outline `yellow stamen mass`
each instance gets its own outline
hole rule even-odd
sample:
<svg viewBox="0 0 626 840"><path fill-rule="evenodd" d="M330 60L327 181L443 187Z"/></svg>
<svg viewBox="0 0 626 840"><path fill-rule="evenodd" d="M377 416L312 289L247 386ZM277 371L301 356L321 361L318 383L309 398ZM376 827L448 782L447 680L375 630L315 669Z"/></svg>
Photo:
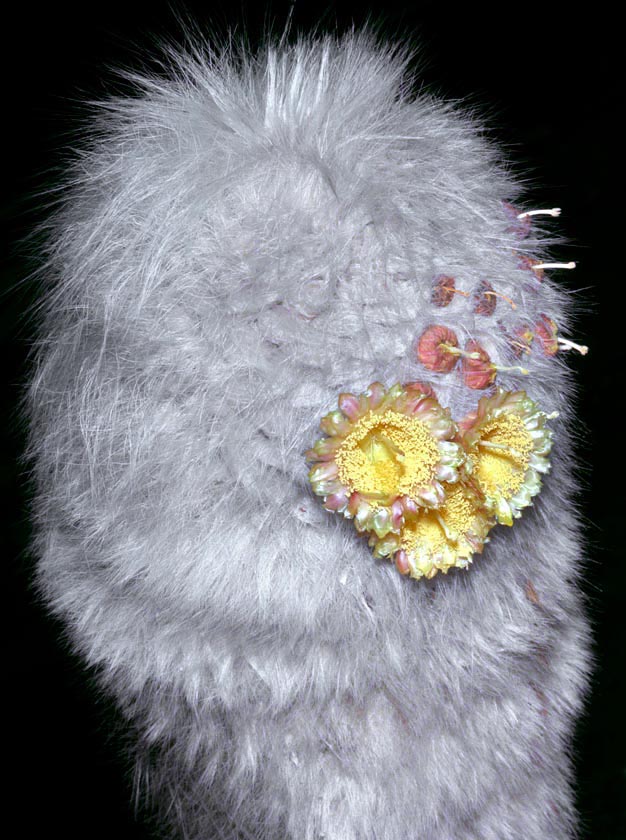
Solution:
<svg viewBox="0 0 626 840"><path fill-rule="evenodd" d="M437 442L423 422L394 411L388 411L381 415L371 413L360 420L338 450L335 457L341 482L352 491L375 497L409 495L421 489L431 481L440 458Z"/></svg>
<svg viewBox="0 0 626 840"><path fill-rule="evenodd" d="M514 414L507 414L498 417L486 425L481 435L481 443L487 444L479 447L474 459L476 466L474 473L483 491L489 495L504 494L506 498L513 496L523 484L529 464L529 457L533 450L533 440L522 419Z"/></svg>
<svg viewBox="0 0 626 840"><path fill-rule="evenodd" d="M397 384L388 389L374 381L363 395L340 394L337 411L328 413L319 424L327 436L305 454L314 464L308 473L314 493L324 498L324 508L353 520L358 532L368 534L368 545L377 559L390 558L400 573L418 579L448 572L453 567L468 568L475 554L480 554L494 525L511 526L541 489L542 477L548 472L552 433L544 422L557 415L544 413L524 391L511 392L498 388L493 395L479 399L477 409L456 425L448 410L441 407L431 389L419 383Z"/></svg>
<svg viewBox="0 0 626 840"><path fill-rule="evenodd" d="M458 556L459 550L461 555L469 556L473 551L466 542L464 535L475 530L476 512L476 505L467 495L460 484L451 487L444 505L437 510L423 510L414 518L407 522L401 533L401 548L419 558L427 554L431 556L442 555ZM463 552L464 547L468 550Z"/></svg>

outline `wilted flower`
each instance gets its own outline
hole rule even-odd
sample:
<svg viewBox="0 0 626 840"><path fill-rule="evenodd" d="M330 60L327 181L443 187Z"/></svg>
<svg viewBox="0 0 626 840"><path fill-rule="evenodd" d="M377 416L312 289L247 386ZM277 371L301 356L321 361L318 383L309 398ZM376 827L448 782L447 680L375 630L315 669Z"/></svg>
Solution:
<svg viewBox="0 0 626 840"><path fill-rule="evenodd" d="M475 340L469 340L466 345L467 355L463 359L462 365L463 369L463 379L467 387L477 390L482 390L490 386L495 380L497 373L497 368L492 362L487 352Z"/></svg>
<svg viewBox="0 0 626 840"><path fill-rule="evenodd" d="M456 289L455 280L452 276L440 275L435 278L431 298L431 302L438 307L447 307L457 293L467 297L467 293Z"/></svg>
<svg viewBox="0 0 626 840"><path fill-rule="evenodd" d="M557 353L559 348L558 335L558 329L555 321L544 314L540 314L539 320L535 326L535 336L539 342L544 354L548 356L553 356Z"/></svg>
<svg viewBox="0 0 626 840"><path fill-rule="evenodd" d="M522 239L529 235L531 228L532 221L530 216L521 213L520 210L509 202L503 201L502 204L505 212L510 221L507 231Z"/></svg>
<svg viewBox="0 0 626 840"><path fill-rule="evenodd" d="M512 338L509 338L509 343L515 357L519 358L524 354L530 354L531 350L531 345L534 338L534 334L528 326L521 325L515 329Z"/></svg>
<svg viewBox="0 0 626 840"><path fill-rule="evenodd" d="M417 355L422 364L428 369L437 372L449 372L454 368L462 354L458 347L458 340L455 332L443 325L431 325L422 333L417 346Z"/></svg>
<svg viewBox="0 0 626 840"><path fill-rule="evenodd" d="M542 264L540 260L530 257L527 255L517 253L518 266L523 269L532 272L533 276L540 282L542 282L544 278L544 273L543 268L539 268Z"/></svg>
<svg viewBox="0 0 626 840"><path fill-rule="evenodd" d="M485 316L491 316L495 310L497 302L497 297L492 286L487 281L483 280L476 289L473 295L473 311L477 314Z"/></svg>

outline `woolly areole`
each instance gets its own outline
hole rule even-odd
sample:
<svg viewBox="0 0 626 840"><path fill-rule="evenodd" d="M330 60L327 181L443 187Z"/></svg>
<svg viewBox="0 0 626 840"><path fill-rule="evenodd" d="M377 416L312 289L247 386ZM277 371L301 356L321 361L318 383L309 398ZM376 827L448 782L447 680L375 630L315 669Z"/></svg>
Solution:
<svg viewBox="0 0 626 840"><path fill-rule="evenodd" d="M137 776L173 837L359 840L569 838L575 831L568 746L586 682L588 630L576 584L580 554L571 459L571 374L563 360L570 320L567 299L554 280L554 218L528 211L507 167L474 120L457 107L413 91L409 52L355 33L264 47L257 55L232 49L172 54L166 76L135 78L136 94L103 102L68 174L63 203L50 223L39 333L27 400L35 493L33 510L39 591L136 732ZM384 422L353 421L373 406L358 400L396 399Z"/></svg>

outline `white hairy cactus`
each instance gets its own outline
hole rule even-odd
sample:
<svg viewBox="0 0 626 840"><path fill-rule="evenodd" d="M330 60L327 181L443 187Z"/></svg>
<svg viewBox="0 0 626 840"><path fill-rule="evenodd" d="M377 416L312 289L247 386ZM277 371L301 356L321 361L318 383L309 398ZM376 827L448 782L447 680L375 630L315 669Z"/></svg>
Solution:
<svg viewBox="0 0 626 840"><path fill-rule="evenodd" d="M575 836L569 745L588 670L588 630L576 581L581 555L572 466L571 378L551 323L568 332L569 302L551 278L547 248L555 220L512 210L521 192L475 120L456 107L412 92L409 52L355 33L264 47L257 55L234 49L173 56L168 76L136 79L136 95L105 102L69 173L63 206L51 221L38 344L28 394L29 446L36 491L33 508L39 592L137 731L137 767L173 836L196 839L255 837L265 840L544 840ZM415 342L434 324L453 330L461 348L474 341L498 368L496 385L526 394L554 419L550 474L515 527L497 527L470 566L426 579L403 578L389 560L377 559L349 521L324 509L310 487L305 453L319 436L319 418L336 408L339 393L361 394L372 383L427 382L458 423L487 391L464 378L461 362L448 372L425 368ZM457 292L441 299L442 276L453 279Z"/></svg>

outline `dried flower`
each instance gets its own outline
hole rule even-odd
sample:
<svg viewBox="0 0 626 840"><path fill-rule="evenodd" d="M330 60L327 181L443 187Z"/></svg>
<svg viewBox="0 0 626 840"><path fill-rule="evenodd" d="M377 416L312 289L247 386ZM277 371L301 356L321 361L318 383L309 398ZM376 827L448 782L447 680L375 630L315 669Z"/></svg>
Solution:
<svg viewBox="0 0 626 840"><path fill-rule="evenodd" d="M463 360L463 375L466 386L472 389L483 390L493 384L499 371L516 372L527 376L529 372L526 368L518 366L507 367L494 364L485 350L475 340L469 340L466 345L466 350Z"/></svg>
<svg viewBox="0 0 626 840"><path fill-rule="evenodd" d="M530 354L531 350L531 345L535 335L529 327L522 325L515 329L513 336L509 338L509 343L515 357L519 358L524 354Z"/></svg>
<svg viewBox="0 0 626 840"><path fill-rule="evenodd" d="M417 347L417 355L422 364L428 369L437 372L449 372L455 367L461 354L458 348L458 340L456 334L450 329L442 325L432 325L426 329L419 339Z"/></svg>
<svg viewBox="0 0 626 840"><path fill-rule="evenodd" d="M455 293L455 278L444 275L439 275L434 281L431 301L435 306L442 307L448 306L451 302Z"/></svg>
<svg viewBox="0 0 626 840"><path fill-rule="evenodd" d="M474 292L473 299L473 311L477 314L485 316L491 316L495 310L497 302L497 297L494 292L493 287L487 281L483 280Z"/></svg>
<svg viewBox="0 0 626 840"><path fill-rule="evenodd" d="M533 276L540 282L543 282L544 274L541 261L524 254L516 253L519 268L532 272Z"/></svg>
<svg viewBox="0 0 626 840"><path fill-rule="evenodd" d="M466 345L466 350L470 355L465 356L462 363L463 371L463 378L467 387L477 390L482 390L490 386L495 380L497 372L496 366L492 364L491 360L487 352L475 340L469 340Z"/></svg>
<svg viewBox="0 0 626 840"><path fill-rule="evenodd" d="M559 348L558 337L558 329L555 321L544 314L540 314L539 320L535 326L535 335L539 342L544 354L548 356L553 356L557 353Z"/></svg>
<svg viewBox="0 0 626 840"><path fill-rule="evenodd" d="M521 239L526 238L530 233L532 221L529 215L520 214L520 210L505 200L502 204L505 213L510 220L510 224L506 231L511 233Z"/></svg>

